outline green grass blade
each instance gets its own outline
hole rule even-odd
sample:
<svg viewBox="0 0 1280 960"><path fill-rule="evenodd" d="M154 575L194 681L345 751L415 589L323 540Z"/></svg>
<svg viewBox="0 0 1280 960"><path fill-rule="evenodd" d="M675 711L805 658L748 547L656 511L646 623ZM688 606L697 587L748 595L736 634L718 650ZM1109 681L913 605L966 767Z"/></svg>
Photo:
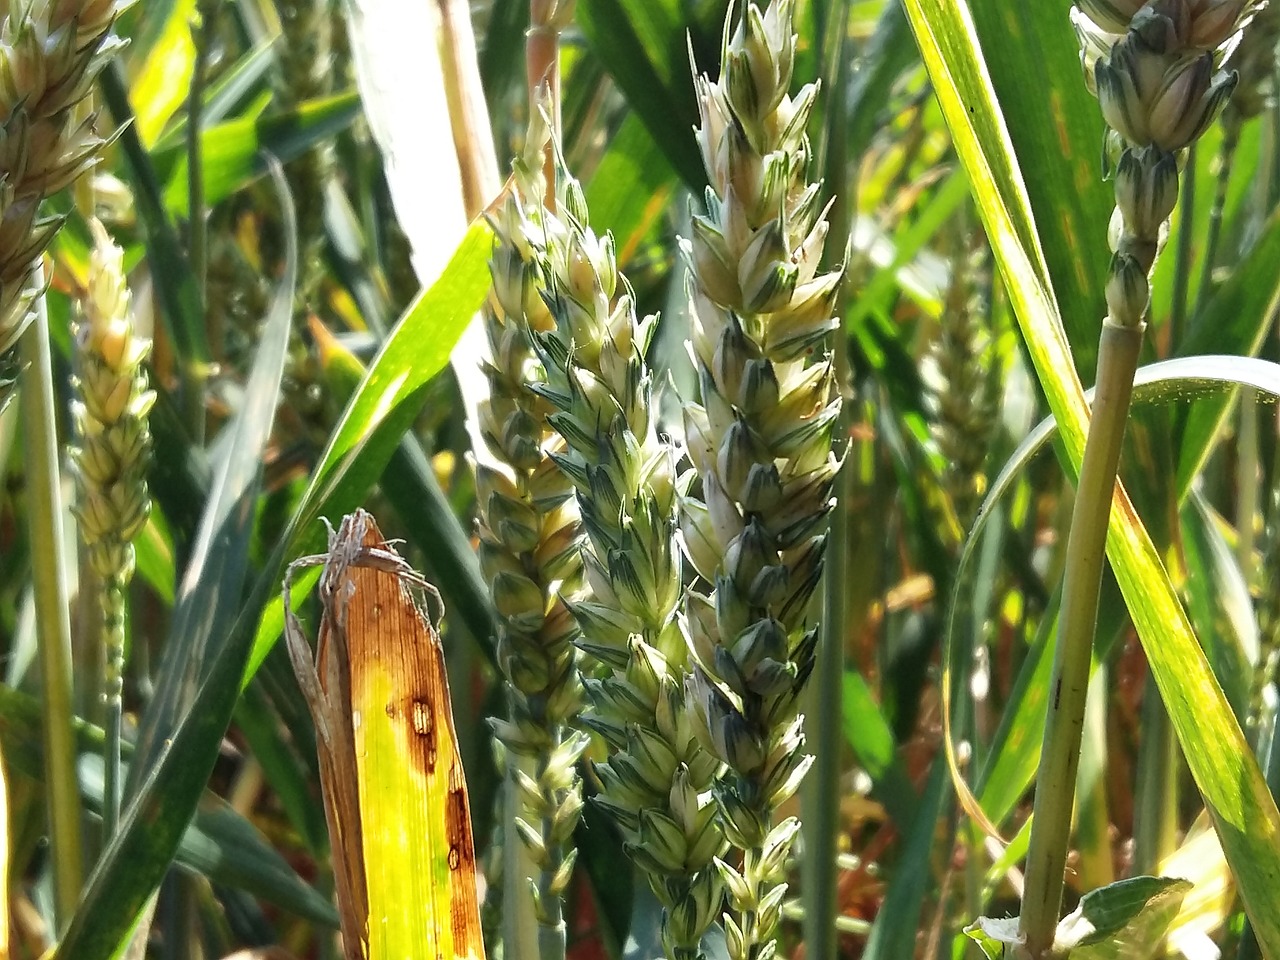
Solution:
<svg viewBox="0 0 1280 960"><path fill-rule="evenodd" d="M209 662L235 619L244 588L255 512L252 508L260 490L265 452L271 436L288 349L296 281L297 251L292 225L292 207L282 178L278 184L286 212L286 270L269 311L239 413L226 428L218 446L222 460L214 467L214 478L191 556L180 583L173 619L158 671L155 694L144 715L137 738L138 756L125 789L127 797L137 790L141 773L155 759L162 741L180 720L194 689L207 673Z"/></svg>
<svg viewBox="0 0 1280 960"><path fill-rule="evenodd" d="M190 24L195 12L193 0L184 0L182 4L168 3L168 14L152 9L145 21L146 34L130 59L141 66L133 72L130 85L137 106L139 135L145 143L151 144L162 127L182 106L192 69L194 49Z"/></svg>
<svg viewBox="0 0 1280 960"><path fill-rule="evenodd" d="M164 320L181 358L186 364L207 363L211 357L199 291L189 262L178 239L178 233L165 208L156 171L133 125L133 114L123 76L118 64L112 62L99 78L103 96L116 124L122 128L119 141L132 178L138 216L145 230L147 255L157 287ZM195 382L188 372L186 390L196 390Z"/></svg>
<svg viewBox="0 0 1280 960"><path fill-rule="evenodd" d="M1150 539L1122 489L1117 489L1106 548L1190 767L1218 833L1264 953L1280 953L1280 813L1207 662ZM958 153L967 171L1035 370L1061 430L1064 465L1074 480L1083 452L1087 410L1058 312L1022 179L966 6L943 0L906 0L908 12ZM1097 223L1097 244L1105 243L1105 222Z"/></svg>
<svg viewBox="0 0 1280 960"><path fill-rule="evenodd" d="M1246 718L1260 644L1258 622L1250 592L1233 552L1215 521L1212 509L1201 492L1193 490L1180 511L1182 552L1187 566L1185 589L1188 612L1202 640L1206 655L1239 723Z"/></svg>
<svg viewBox="0 0 1280 960"><path fill-rule="evenodd" d="M976 793L984 811L993 823L1000 824L1010 815L1034 779L1039 760L1049 693L1052 661L1052 642L1058 630L1057 616L1061 590L1055 592L1006 704L997 730L987 751L988 761L980 772ZM1094 656L1095 664L1103 660L1129 622L1113 581L1106 579L1104 583Z"/></svg>
<svg viewBox="0 0 1280 960"><path fill-rule="evenodd" d="M335 926L338 918L330 902L302 879L266 839L250 822L210 791L205 792L192 822L183 834L174 858L175 863L206 875L215 882L245 890L314 922ZM37 781L44 779L41 707L34 697L0 684L0 744L7 769ZM101 728L77 719L74 723L75 748L79 758L79 787L87 809L100 812L103 792L101 757L105 735ZM132 743L122 743L122 754L127 762L134 752Z"/></svg>
<svg viewBox="0 0 1280 960"><path fill-rule="evenodd" d="M956 212L968 199L968 187L963 171L956 170L927 199L921 198L918 213L906 228L899 231L894 239L892 259L873 274L857 295L845 319L846 326L857 329L864 325L865 318L888 299L900 296L898 274L935 238L939 232L953 223Z"/></svg>
<svg viewBox="0 0 1280 960"><path fill-rule="evenodd" d="M614 234L620 270L625 268L652 230L667 214L677 182L674 171L656 142L635 114L627 116L611 141L594 174L586 186L587 203L597 228L610 230Z"/></svg>
<svg viewBox="0 0 1280 960"><path fill-rule="evenodd" d="M274 44L264 43L248 51L222 73L206 92L201 113L202 124L207 130L209 125L221 123L256 88L275 62L276 54ZM180 151L184 144L189 116L184 112L176 116L150 149L153 156Z"/></svg>
<svg viewBox="0 0 1280 960"><path fill-rule="evenodd" d="M296 109L258 117L233 120L204 130L201 138L205 172L205 203L212 206L244 188L266 172L266 156L271 155L284 164L347 128L360 112L360 98L358 92L350 91L330 97L307 102ZM188 215L187 156L180 145L171 151L154 154L153 159L159 169L169 170L163 196L165 207L172 216L184 217Z"/></svg>
<svg viewBox="0 0 1280 960"><path fill-rule="evenodd" d="M1105 312L1103 293L1110 254L1105 242L1105 229L1113 204L1110 188L1101 180L1102 119L1096 102L1084 86L1077 42L1068 16L1073 0L1040 0L1031 4L1011 4L1002 0L973 0L970 4L976 33L984 49L994 54L985 60L1020 169L1027 171L1026 192L1079 377L1090 382L1095 368L1100 320Z"/></svg>
<svg viewBox="0 0 1280 960"><path fill-rule="evenodd" d="M1176 281L1183 270L1189 308L1199 310L1203 305L1201 288L1213 207L1217 198L1219 175L1222 168L1224 136L1223 124L1209 128L1197 142L1194 157L1188 156L1183 181L1194 174L1193 204L1185 204L1180 198L1166 244L1169 255L1158 258L1152 279L1152 316L1163 319L1171 313ZM1229 263L1234 274L1239 268L1239 261L1246 249L1232 250L1234 238L1243 239L1261 225L1271 211L1259 208L1266 200L1258 186L1269 177L1274 160L1267 157L1274 134L1263 128L1275 126L1264 120L1245 123L1230 161L1230 176L1225 197L1222 241L1217 248L1216 262L1220 267ZM1184 326L1179 341L1172 342L1172 350L1181 354L1210 351L1184 349L1187 335L1196 325L1194 313L1189 326ZM1186 243L1188 263L1183 266L1181 256L1173 255ZM1184 241L1183 232L1190 232L1189 243Z"/></svg>
<svg viewBox="0 0 1280 960"><path fill-rule="evenodd" d="M262 767L264 778L271 786L286 816L303 843L311 851L318 854L328 849L327 832L322 809L316 804L314 786L319 772L311 759L314 743L304 722L290 726L275 708L263 683L264 675L260 674L243 693L234 713L236 727L243 735L255 759ZM291 695L297 697L296 686Z"/></svg>
<svg viewBox="0 0 1280 960"><path fill-rule="evenodd" d="M171 537L167 533L167 524L160 509L153 502L150 520L135 540L137 571L161 600L171 608L175 600L175 586L176 574Z"/></svg>
<svg viewBox="0 0 1280 960"><path fill-rule="evenodd" d="M124 813L120 829L95 869L70 927L54 955L60 960L109 960L163 876L204 787L234 707L263 610L273 601L278 616L279 584L284 562L310 543L323 542L323 533L315 522L323 509L336 517L353 509L376 481L399 439L417 415L427 381L444 367L451 348L488 292L492 232L483 221L475 222L439 280L417 299L386 343L341 419L296 516L260 575L181 723L171 732L136 795ZM259 634L261 647L269 648L279 636L279 619L274 634Z"/></svg>
<svg viewBox="0 0 1280 960"><path fill-rule="evenodd" d="M872 781L871 796L884 806L889 815L902 831L909 830L920 801L899 755L892 731L864 678L854 670L843 673L842 723L845 739Z"/></svg>
<svg viewBox="0 0 1280 960"><path fill-rule="evenodd" d="M692 21L685 19L674 0L581 0L577 7L577 20L592 48L624 94L628 102L686 184L697 191L706 183L706 173L692 131L698 120L688 59L686 32L691 30L699 56L699 70L715 70L714 61L719 47L699 42L704 36Z"/></svg>
<svg viewBox="0 0 1280 960"><path fill-rule="evenodd" d="M1214 353L1257 355L1280 307L1280 273L1273 268L1280 259L1280 212L1269 219L1260 238L1234 270L1231 276L1191 320L1186 336L1177 351L1180 356ZM1199 404L1182 418L1177 467L1178 490L1183 497L1211 451L1231 408L1229 397L1216 402Z"/></svg>
<svg viewBox="0 0 1280 960"><path fill-rule="evenodd" d="M862 956L863 960L894 960L915 955L917 935L925 894L933 881L931 855L939 821L946 819L949 793L946 788L948 773L945 764L935 763L907 835L900 860L875 919Z"/></svg>
<svg viewBox="0 0 1280 960"><path fill-rule="evenodd" d="M155 451L148 472L148 485L168 524L175 558L178 563L184 562L198 531L203 505L206 501L212 478L206 449L194 443L171 396L158 390L156 403L150 414L150 425Z"/></svg>
<svg viewBox="0 0 1280 960"><path fill-rule="evenodd" d="M320 549L325 534L316 522L323 510L336 519L353 509L378 480L400 439L418 413L428 381L446 365L451 350L490 288L488 265L494 235L483 219L473 222L440 280L418 297L392 332L338 423L286 537L296 552ZM279 637L283 626L282 608L278 594L264 611L246 673L246 680Z"/></svg>
<svg viewBox="0 0 1280 960"><path fill-rule="evenodd" d="M400 517L409 540L419 546L426 558L426 573L446 598L451 620L460 620L479 644L492 665L496 665L492 639L496 636L490 592L482 577L475 549L441 487L421 442L411 434L404 435L381 478L380 487ZM337 400L348 400L367 373L361 361L326 330L320 327L317 337L326 384Z"/></svg>
<svg viewBox="0 0 1280 960"><path fill-rule="evenodd" d="M21 391L22 454L29 498L26 514L30 555L30 578L35 616L35 632L40 664L47 779L46 802L54 887L55 921L59 928L67 923L83 878L83 847L80 812L75 780L72 722L75 707L66 551L70 542L64 536L55 393L45 293L39 293L32 307L31 324L20 338L17 352L21 371L18 381ZM36 284L47 283L45 271L38 263L31 279Z"/></svg>

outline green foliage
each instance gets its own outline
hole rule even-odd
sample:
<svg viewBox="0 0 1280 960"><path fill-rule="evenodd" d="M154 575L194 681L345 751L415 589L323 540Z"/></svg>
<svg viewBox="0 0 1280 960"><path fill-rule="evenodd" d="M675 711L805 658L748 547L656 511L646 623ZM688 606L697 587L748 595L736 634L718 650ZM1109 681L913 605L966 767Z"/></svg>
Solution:
<svg viewBox="0 0 1280 960"><path fill-rule="evenodd" d="M444 210L463 209L458 163L492 163L474 182L494 184L529 147L525 0L430 5L472 26L350 50L344 4L312 2L1 3L0 112L0 381L0 737L9 794L10 957L106 960L147 936L157 956L225 956L270 943L298 957L338 955L313 724L278 644L284 565L325 548L324 525L363 505L442 593L444 641L495 950L506 896L546 905L538 960L707 955L906 958L1024 951L1016 918L1046 720L1055 707L1054 638L1079 601L1061 589L1104 314L1144 315L1123 257L1156 258L1095 623L1088 623L1089 714L1056 950L1081 960L1142 957L1206 934L1223 953L1280 956L1280 817L1262 770L1275 764L1280 360L1280 182L1275 9L1225 0L1074 0L1110 32L1185 8L1208 46L1220 15L1253 13L1235 54L1197 80L1194 118L1157 110L1152 90L1112 89L1117 32L1092 44L1086 82L1070 0L890 0L796 4L794 60L762 18L731 43L747 3L593 0L557 5L562 133L554 217L538 184L483 210L400 223L393 171ZM76 407L70 378L96 371L73 332L90 279L91 215L123 250L134 327L155 346L126 365L134 407L148 405L150 514L133 540L138 576L98 583L104 564L69 552L93 525L68 505L73 458L133 448ZM368 120L358 59L372 54L435 70L404 112ZM112 652L123 652L122 811L110 834L113 745L96 597L110 598ZM1173 177L1175 165L1137 135L1180 149L1233 86L1238 97L1178 163L1178 205L1167 231L1130 188ZM803 541L771 543L771 565L740 530L803 511ZM784 618L764 601L768 569L808 572ZM837 276L791 328L790 283ZM700 115L695 71L726 82L722 114ZM804 107L791 129L756 95L773 83ZM487 302L498 366L481 367L472 320ZM543 858L524 876L501 875L513 847ZM777 504L761 507L771 468L793 484ZM13 18L62 18L41 44ZM91 385L100 410L116 402L106 381ZM823 754L791 801L807 752ZM519 291L501 258L519 248ZM48 288L26 282L43 255ZM424 236L448 255L424 264ZM802 447L805 477L782 469ZM556 683L529 665L544 651ZM786 769L784 790L757 773Z"/></svg>

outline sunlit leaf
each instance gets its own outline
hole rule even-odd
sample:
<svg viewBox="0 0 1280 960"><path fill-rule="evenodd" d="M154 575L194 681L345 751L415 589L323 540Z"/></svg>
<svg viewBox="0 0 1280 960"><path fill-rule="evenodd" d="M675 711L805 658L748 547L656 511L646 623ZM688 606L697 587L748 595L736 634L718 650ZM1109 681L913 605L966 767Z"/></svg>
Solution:
<svg viewBox="0 0 1280 960"><path fill-rule="evenodd" d="M212 206L241 189L265 173L268 154L284 164L346 128L360 112L360 96L352 91L321 100L310 101L293 110L259 117L229 121L205 130L200 138L204 171L205 203ZM185 217L188 213L188 165L186 153L176 146L171 154L162 154L154 159L158 165L172 166L164 192L165 206L173 216Z"/></svg>
<svg viewBox="0 0 1280 960"><path fill-rule="evenodd" d="M1121 880L1085 894L1076 910L1061 920L1055 933L1054 949L1079 960L1142 960L1155 954L1171 922L1178 912L1183 899L1192 886L1188 880L1176 878L1140 876Z"/></svg>
<svg viewBox="0 0 1280 960"><path fill-rule="evenodd" d="M195 0L179 0L171 4L156 42L150 49L141 69L131 84L139 135L144 145L149 148L154 144L164 126L185 101L194 64L195 48L192 39L192 23L195 13Z"/></svg>
<svg viewBox="0 0 1280 960"><path fill-rule="evenodd" d="M1122 488L1117 488L1107 543L1109 556L1182 748L1240 885L1241 894L1264 953L1280 953L1280 813L1194 635L1153 546ZM1087 410L1057 309L1023 182L965 5L938 0L907 0L908 13L959 155L965 165L1033 365L1060 427L1065 466L1075 478L1083 452ZM1097 224L1099 243L1105 236L1105 223Z"/></svg>
<svg viewBox="0 0 1280 960"><path fill-rule="evenodd" d="M453 342L480 304L489 287L488 262L493 236L486 224L477 221L438 282L424 292L387 341L343 417L298 514L257 579L252 594L239 606L237 620L218 650L185 715L162 744L135 797L123 813L120 830L99 860L71 925L55 954L61 960L109 960L164 875L205 785L240 690L262 609L278 594L284 560L304 551L310 535L324 536L315 521L322 510L333 516L354 509L376 480L399 439L418 412L426 382L443 367ZM261 648L269 647L280 634L280 619L271 635L269 626Z"/></svg>

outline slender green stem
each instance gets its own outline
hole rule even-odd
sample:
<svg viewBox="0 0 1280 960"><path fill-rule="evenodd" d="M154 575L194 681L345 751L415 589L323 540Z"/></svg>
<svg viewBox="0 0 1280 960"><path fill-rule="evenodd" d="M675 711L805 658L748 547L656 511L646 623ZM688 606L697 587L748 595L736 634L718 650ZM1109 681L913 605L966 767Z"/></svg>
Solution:
<svg viewBox="0 0 1280 960"><path fill-rule="evenodd" d="M100 615L102 619L102 631L107 658L104 693L106 705L104 755L103 822L103 839L106 843L116 832L120 817L123 780L121 770L121 757L123 702L123 679L125 663L123 635L123 613L125 606L123 578L117 575L103 579L100 584L101 594Z"/></svg>
<svg viewBox="0 0 1280 960"><path fill-rule="evenodd" d="M1091 658L1105 554L1105 543L1120 456L1144 328L1120 326L1108 318L1104 323L1099 350L1096 393L1067 544L1062 605L1030 841L1020 930L1025 938L1025 951L1034 960L1048 957L1059 918Z"/></svg>
<svg viewBox="0 0 1280 960"><path fill-rule="evenodd" d="M1223 139L1220 150L1214 197L1210 213L1200 284L1197 294L1197 311L1212 295L1213 277L1222 228L1228 188L1235 155L1239 140L1239 123L1226 121L1223 126Z"/></svg>
<svg viewBox="0 0 1280 960"><path fill-rule="evenodd" d="M849 612L847 584L852 470L845 468L835 480L835 503L828 540L823 590L824 607L807 725L815 756L814 771L802 791L804 848L803 927L807 956L819 960L830 960L837 955L838 873L830 851L837 849L840 829L840 782L844 733L842 726L844 658ZM842 94L845 90L849 59L848 2L832 4L832 15L824 25L828 41L825 74L832 79L833 96L827 107L826 134L823 138L824 191L833 201L830 235L838 239L824 250L828 268L845 255L843 239L850 236L852 201L841 188L846 166L847 112ZM838 333L833 343L837 387L844 393L852 380L846 335ZM841 410L839 436L848 436L855 405L846 402ZM849 285L844 283L837 301L836 316L842 318Z"/></svg>
<svg viewBox="0 0 1280 960"><path fill-rule="evenodd" d="M29 501L28 515L32 560L32 575L43 688L46 779L51 844L53 851L56 917L59 931L68 923L79 899L83 873L80 809L75 764L71 635L67 587L63 574L65 546L48 321L43 294L35 302L35 319L20 341L24 369L21 376L25 466ZM36 270L36 281L43 283L41 270Z"/></svg>
<svg viewBox="0 0 1280 960"><path fill-rule="evenodd" d="M1196 183L1196 145L1192 143L1186 153L1186 163L1181 190L1183 199L1180 208L1178 238L1170 315L1170 341L1175 347L1181 341L1186 319L1189 280L1191 272Z"/></svg>
<svg viewBox="0 0 1280 960"><path fill-rule="evenodd" d="M202 111L209 47L212 41L212 12L208 3L201 3L199 23L192 26L195 53L189 89L187 134L189 217L188 230L188 254L201 301L206 300L207 258L207 215L205 199L202 141Z"/></svg>

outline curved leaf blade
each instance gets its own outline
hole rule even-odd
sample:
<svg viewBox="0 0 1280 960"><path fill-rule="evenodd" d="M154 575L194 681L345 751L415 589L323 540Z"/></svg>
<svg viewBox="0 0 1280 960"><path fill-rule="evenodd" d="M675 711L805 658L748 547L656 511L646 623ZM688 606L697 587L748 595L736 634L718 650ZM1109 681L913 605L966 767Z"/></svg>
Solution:
<svg viewBox="0 0 1280 960"><path fill-rule="evenodd" d="M324 533L313 523L321 511L349 512L376 481L398 441L418 412L427 382L445 366L451 348L490 288L488 264L493 234L482 219L474 223L441 278L416 301L392 333L343 416L297 515L264 568L233 627L211 664L185 717L163 742L136 795L124 813L120 829L93 872L77 913L54 956L63 960L109 960L164 874L203 790L236 701L262 610L279 592L279 580L285 558ZM279 636L267 637L267 647Z"/></svg>
<svg viewBox="0 0 1280 960"><path fill-rule="evenodd" d="M211 206L232 195L266 172L266 156L271 155L283 163L298 157L313 146L332 137L347 127L361 111L358 92L349 91L335 96L304 103L296 109L261 117L232 120L203 131L201 135L201 151L205 174L205 203ZM153 158L159 166L166 158L173 162L163 194L165 206L172 216L185 217L189 214L188 161L182 147L178 145L167 158L162 154Z"/></svg>
<svg viewBox="0 0 1280 960"><path fill-rule="evenodd" d="M137 790L140 776L156 755L156 746L179 721L195 687L207 672L209 661L232 624L244 589L256 501L261 487L262 465L274 422L287 355L297 274L297 242L293 226L292 202L277 165L278 187L285 210L286 269L271 305L240 410L219 439L214 476L191 555L179 585L173 618L162 656L155 695L147 706L137 738L137 755L124 791L127 798Z"/></svg>
<svg viewBox="0 0 1280 960"><path fill-rule="evenodd" d="M970 5L977 34L985 49L1000 52L986 60L1020 168L1033 172L1024 185L1075 361L1077 376L1091 381L1097 351L1098 325L1105 311L1103 292L1110 253L1098 229L1112 213L1111 193L1100 177L1103 124L1097 104L1082 82L1078 47L1068 19L1073 0L1041 0L1032 4L1012 4L998 0L972 0Z"/></svg>
<svg viewBox="0 0 1280 960"><path fill-rule="evenodd" d="M1117 486L1106 548L1180 742L1231 865L1264 953L1280 955L1280 814L1226 700L1211 671L1153 545L1122 487ZM1032 362L1061 430L1064 467L1075 477L1081 461L1088 413L1054 298L1023 182L966 5L944 0L905 0L911 22L957 149L965 165Z"/></svg>

